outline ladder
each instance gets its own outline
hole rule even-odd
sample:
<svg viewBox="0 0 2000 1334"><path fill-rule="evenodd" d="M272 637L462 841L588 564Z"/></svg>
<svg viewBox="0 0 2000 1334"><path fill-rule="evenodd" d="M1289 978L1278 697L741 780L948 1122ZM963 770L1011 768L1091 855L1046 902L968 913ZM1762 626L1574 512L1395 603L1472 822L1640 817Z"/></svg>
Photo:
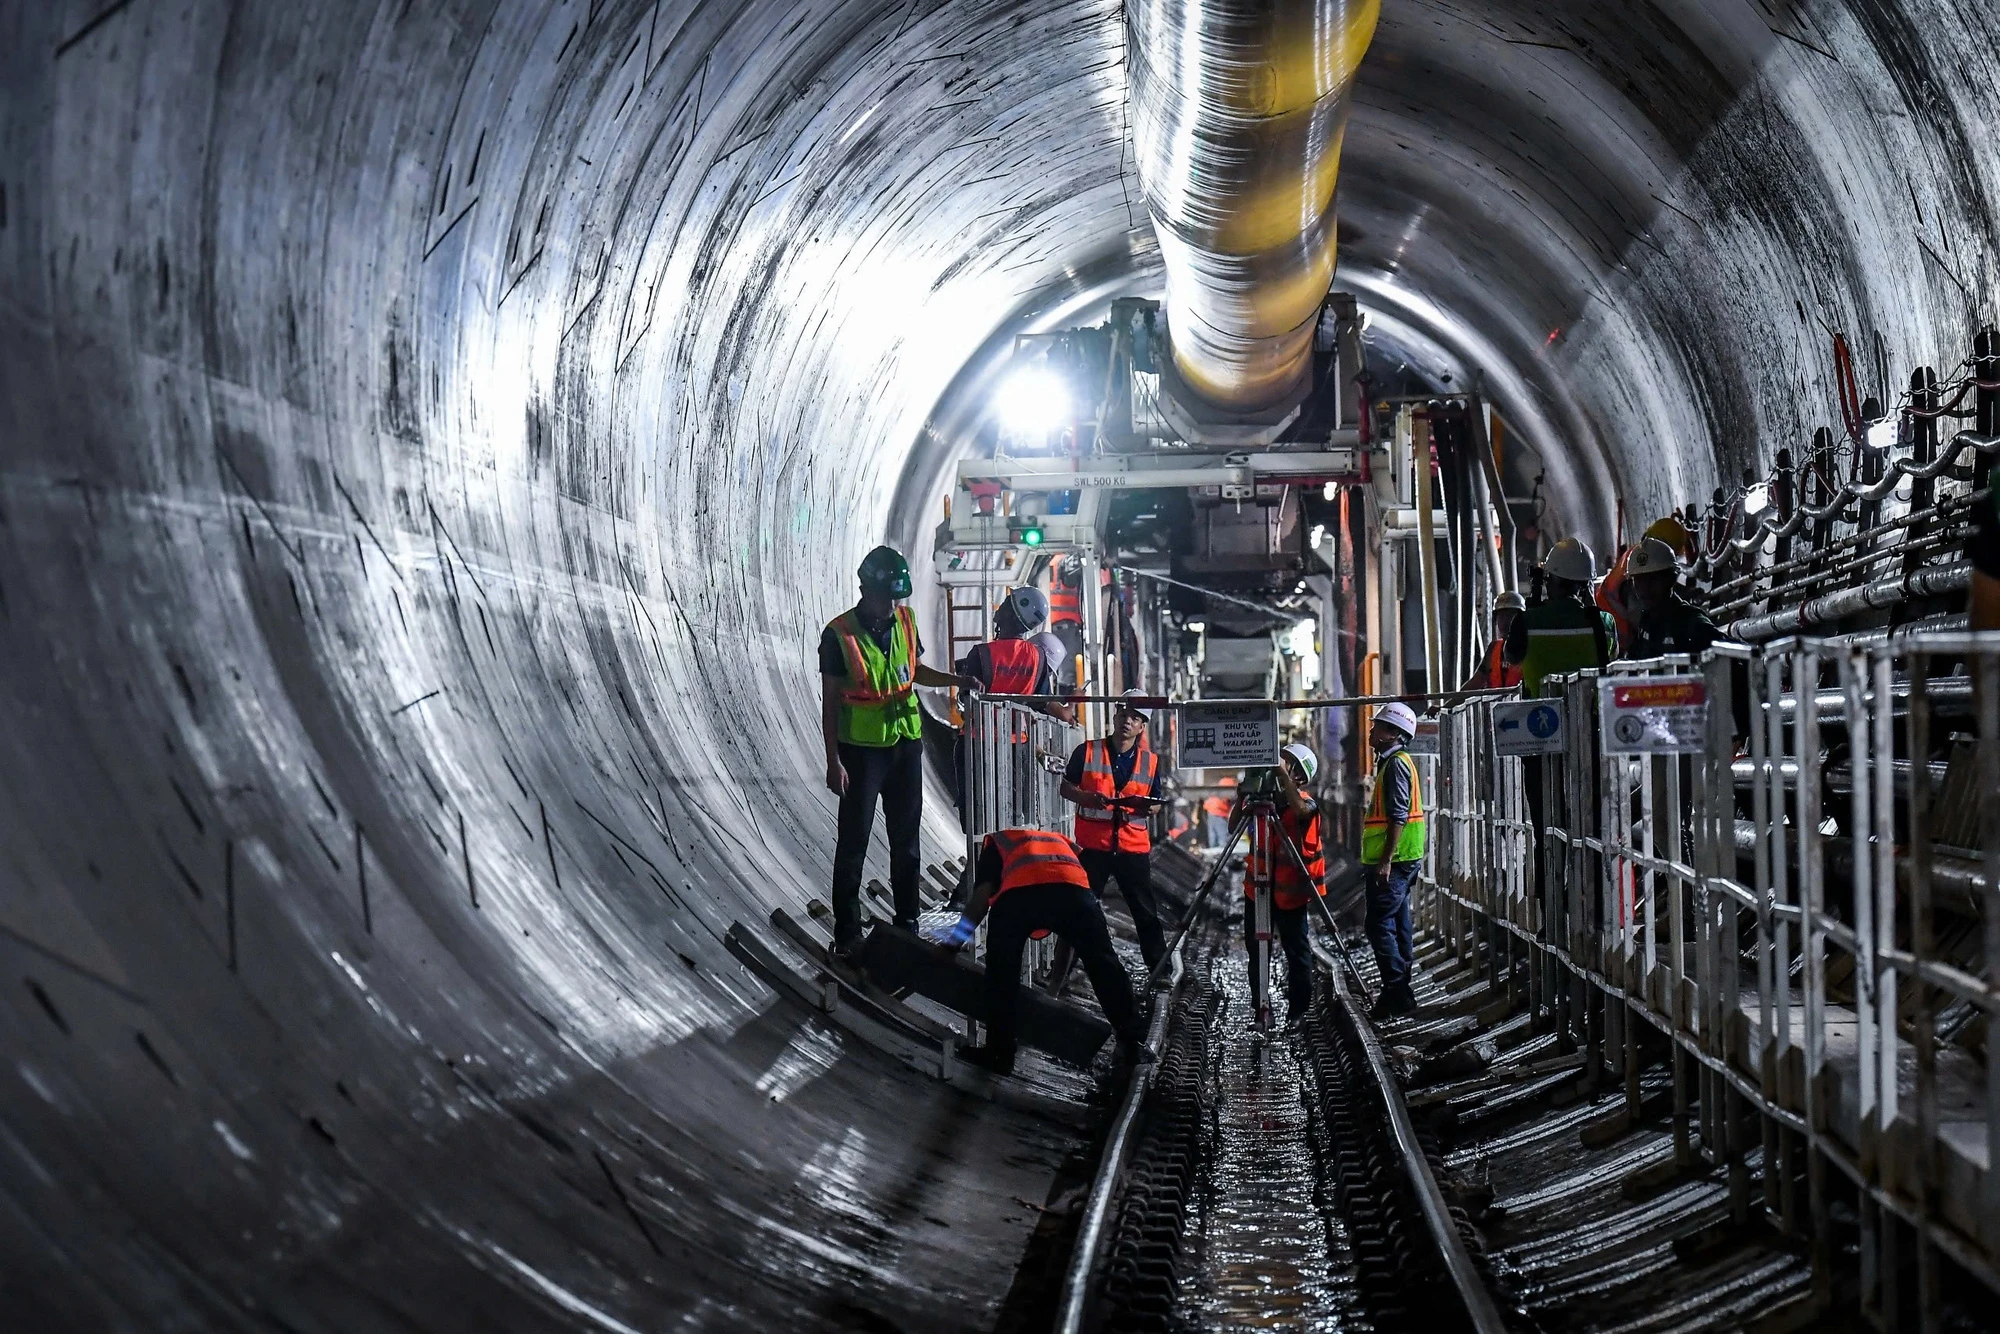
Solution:
<svg viewBox="0 0 2000 1334"><path fill-rule="evenodd" d="M989 638L989 608L986 600L987 586L980 584L945 584L945 599L948 664L953 671L961 655L960 646L968 648ZM952 722L957 725L963 722L957 691L953 691Z"/></svg>

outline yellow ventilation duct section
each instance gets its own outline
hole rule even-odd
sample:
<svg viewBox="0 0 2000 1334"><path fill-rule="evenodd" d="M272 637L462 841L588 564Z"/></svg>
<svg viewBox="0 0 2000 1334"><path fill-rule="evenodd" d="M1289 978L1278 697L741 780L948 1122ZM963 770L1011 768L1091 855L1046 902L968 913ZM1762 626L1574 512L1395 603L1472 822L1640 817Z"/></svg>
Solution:
<svg viewBox="0 0 2000 1334"><path fill-rule="evenodd" d="M1254 413L1293 402L1309 387L1314 322L1335 273L1335 189L1353 76L1378 24L1380 0L1127 0L1133 129L1137 164L1167 270L1166 302L1176 368L1186 385L1211 404L1232 412Z"/></svg>

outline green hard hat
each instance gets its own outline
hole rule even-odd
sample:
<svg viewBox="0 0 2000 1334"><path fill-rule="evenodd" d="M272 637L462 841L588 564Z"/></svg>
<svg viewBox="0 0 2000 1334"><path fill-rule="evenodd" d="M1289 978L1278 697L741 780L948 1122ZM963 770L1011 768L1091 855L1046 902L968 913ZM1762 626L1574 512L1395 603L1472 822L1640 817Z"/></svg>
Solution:
<svg viewBox="0 0 2000 1334"><path fill-rule="evenodd" d="M872 549L863 560L858 571L859 581L863 590L897 598L908 598L912 592L912 583L908 564L903 555L891 547L884 545Z"/></svg>

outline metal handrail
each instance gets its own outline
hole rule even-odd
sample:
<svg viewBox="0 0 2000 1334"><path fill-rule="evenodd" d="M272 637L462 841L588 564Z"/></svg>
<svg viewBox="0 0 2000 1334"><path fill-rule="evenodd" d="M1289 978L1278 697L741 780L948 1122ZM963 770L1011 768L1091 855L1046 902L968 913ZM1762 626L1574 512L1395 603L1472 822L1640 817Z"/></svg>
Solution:
<svg viewBox="0 0 2000 1334"><path fill-rule="evenodd" d="M1749 1210L1746 1144L1723 1121L1721 1084L1740 1092L1764 1119L1767 1134L1796 1133L1807 1159L1835 1165L1875 1204L1902 1211L1921 1238L2000 1289L2000 1243L1967 1231L1942 1204L1913 1209L1906 1202L1947 1188L1941 1070L1955 1042L1939 1035L1935 1016L1950 1002L2000 1014L2000 976L1983 976L1951 954L1932 919L1945 876L1940 847L1978 848L1987 884L2000 883L2000 632L1928 632L1881 644L1789 638L1757 650L1721 645L1698 665L1710 697L1706 733L1686 756L1606 754L1594 710L1598 680L1687 671L1682 662L1622 663L1562 679L1575 731L1567 754L1544 761L1537 847L1523 847L1516 809L1527 799L1522 762L1497 754L1487 705L1445 710L1439 736L1447 765L1424 907L1453 956L1478 957L1476 921L1492 924L1600 994L1622 1021L1628 1103L1638 1106L1636 1023L1660 1029L1693 1064L1676 1063L1676 1155L1685 1164L1697 1153L1729 1166L1732 1213ZM1520 968L1508 950L1506 984L1574 1026L1581 1012L1541 967ZM1940 767L1908 759L1932 756L1935 717L1962 719L1972 704L1971 750ZM1987 1066L1982 1106L1955 1108L1957 1120L1982 1121L1990 1158L2000 1159L2000 1068ZM1837 722L1846 740L1848 784L1835 791L1821 725ZM1782 1214L1795 1225L1797 1177L1789 1168L1765 1180ZM1847 959L1853 988L1836 1020L1830 957ZM2000 1173L1964 1205L2000 1219ZM1850 1128L1831 1115L1830 1090L1845 1085L1856 1120ZM1824 1236L1825 1191L1805 1183L1814 1234ZM1834 1022L1853 1024L1850 1054L1836 1057L1827 1036ZM1906 1158L1882 1152L1885 1137L1912 1134ZM1748 819L1735 777L1748 771ZM1964 677L1934 675L1964 658ZM1703 1120L1700 1151L1692 1148L1695 1115Z"/></svg>

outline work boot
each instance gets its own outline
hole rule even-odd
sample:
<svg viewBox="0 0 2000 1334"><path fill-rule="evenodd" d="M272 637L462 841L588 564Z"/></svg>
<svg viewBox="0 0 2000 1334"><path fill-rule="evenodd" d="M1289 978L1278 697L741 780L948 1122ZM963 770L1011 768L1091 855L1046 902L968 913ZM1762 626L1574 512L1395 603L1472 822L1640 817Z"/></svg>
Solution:
<svg viewBox="0 0 2000 1334"><path fill-rule="evenodd" d="M1011 1050L1000 1050L987 1044L959 1049L958 1056L962 1061L999 1075L1011 1075L1014 1069L1015 1053Z"/></svg>

